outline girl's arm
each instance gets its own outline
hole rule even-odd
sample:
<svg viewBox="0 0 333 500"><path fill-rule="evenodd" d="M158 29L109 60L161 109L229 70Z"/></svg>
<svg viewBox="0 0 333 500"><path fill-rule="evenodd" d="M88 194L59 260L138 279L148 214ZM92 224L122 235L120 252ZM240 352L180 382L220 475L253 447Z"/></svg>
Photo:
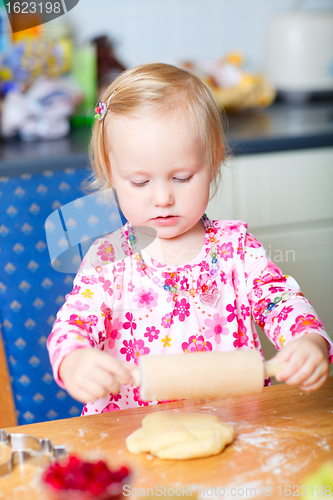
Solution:
<svg viewBox="0 0 333 500"><path fill-rule="evenodd" d="M88 402L111 393L119 393L119 383L129 383L131 379L129 371L131 367L126 363L103 351L112 318L112 313L114 293L114 266L112 262L102 262L98 256L98 252L103 255L104 244L99 239L90 249L83 262L73 283L73 291L66 297L66 301L58 313L57 317L47 343L55 381L64 388L76 399L83 402Z"/></svg>
<svg viewBox="0 0 333 500"><path fill-rule="evenodd" d="M245 272L247 277L247 288L249 301L251 305L254 320L264 331L268 337L280 352L275 357L276 361L287 361L287 366L278 374L277 379L293 385L297 385L309 391L319 388L327 380L329 369L329 362L333 362L333 344L325 330L323 324L310 303L302 294L297 282L289 276L284 276L274 263L269 260L264 249L252 235L247 234L245 238L244 257Z"/></svg>

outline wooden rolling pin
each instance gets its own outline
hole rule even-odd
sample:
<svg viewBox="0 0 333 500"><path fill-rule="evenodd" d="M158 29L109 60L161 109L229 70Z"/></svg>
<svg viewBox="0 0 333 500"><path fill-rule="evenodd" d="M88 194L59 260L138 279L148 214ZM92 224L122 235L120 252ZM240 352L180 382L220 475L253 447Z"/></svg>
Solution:
<svg viewBox="0 0 333 500"><path fill-rule="evenodd" d="M236 351L219 353L215 352L201 352L177 355L145 356L140 357L139 366L131 372L136 386L140 387L140 393L142 401L183 399L192 398L202 398L207 399L259 393L262 389L266 377L274 376L286 365L271 362L263 363L260 352L256 350L242 351Z"/></svg>

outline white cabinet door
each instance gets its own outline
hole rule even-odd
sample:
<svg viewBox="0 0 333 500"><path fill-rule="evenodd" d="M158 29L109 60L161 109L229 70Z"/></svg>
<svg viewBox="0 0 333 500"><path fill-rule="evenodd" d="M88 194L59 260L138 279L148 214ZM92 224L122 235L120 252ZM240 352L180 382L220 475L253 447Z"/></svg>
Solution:
<svg viewBox="0 0 333 500"><path fill-rule="evenodd" d="M210 218L234 218L246 221L251 228L273 226L271 225L305 222L333 218L333 148L312 149L288 152L253 155L232 158L222 170L222 182L215 198L210 202L208 210Z"/></svg>
<svg viewBox="0 0 333 500"><path fill-rule="evenodd" d="M333 147L288 152L253 155L232 158L223 169L222 182L214 199L210 201L207 212L210 218L219 219L241 219L248 223L249 229L265 247L270 257L281 269L286 274L293 276L299 283L304 294L311 302L324 323L329 334L333 339ZM268 358L274 355L275 349L263 334L259 332L265 354Z"/></svg>

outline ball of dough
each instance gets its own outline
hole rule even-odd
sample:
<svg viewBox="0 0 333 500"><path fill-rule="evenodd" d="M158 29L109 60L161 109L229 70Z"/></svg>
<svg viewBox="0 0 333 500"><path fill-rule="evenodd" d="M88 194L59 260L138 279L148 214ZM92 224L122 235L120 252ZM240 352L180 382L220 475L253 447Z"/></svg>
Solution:
<svg viewBox="0 0 333 500"><path fill-rule="evenodd" d="M145 417L142 422L142 427L131 434L126 440L127 449L132 453L148 452L162 459L168 459L179 460L211 456L221 453L226 446L233 441L235 432L233 427L228 424L221 421L217 416L206 413L196 412L161 411L152 413Z"/></svg>

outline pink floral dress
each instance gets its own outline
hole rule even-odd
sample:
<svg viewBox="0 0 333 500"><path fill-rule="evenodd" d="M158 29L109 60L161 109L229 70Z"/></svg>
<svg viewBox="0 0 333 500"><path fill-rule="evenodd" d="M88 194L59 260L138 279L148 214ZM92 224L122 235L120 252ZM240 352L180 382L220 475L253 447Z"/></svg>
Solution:
<svg viewBox="0 0 333 500"><path fill-rule="evenodd" d="M269 260L263 247L247 230L247 225L240 221L212 221L218 256L218 271L214 278L214 284L220 296L215 307L202 302L198 294L175 295L155 285L152 276L156 276L172 287L175 283L178 289L199 291L209 277L210 245L208 233L201 251L189 264L178 266L163 265L151 258L142 250L143 257L152 273L145 273L134 258L128 239L128 225L113 233L96 241L89 250L74 281L74 287L59 312L48 340L48 347L55 380L63 387L58 375L59 366L65 356L75 349L84 347L100 349L121 360L137 364L141 355L182 354L186 356L198 351L230 351L238 349L259 349L263 355L254 323L260 326L277 349L302 336L307 329L315 330L330 343L330 363L333 359L333 347L321 321L309 302L301 293L298 285L293 278L286 276ZM84 406L83 414L93 414L159 403L155 401L149 403L141 401L139 388L131 386L122 386L121 393L101 398ZM290 294L290 299L281 300L281 294Z"/></svg>

